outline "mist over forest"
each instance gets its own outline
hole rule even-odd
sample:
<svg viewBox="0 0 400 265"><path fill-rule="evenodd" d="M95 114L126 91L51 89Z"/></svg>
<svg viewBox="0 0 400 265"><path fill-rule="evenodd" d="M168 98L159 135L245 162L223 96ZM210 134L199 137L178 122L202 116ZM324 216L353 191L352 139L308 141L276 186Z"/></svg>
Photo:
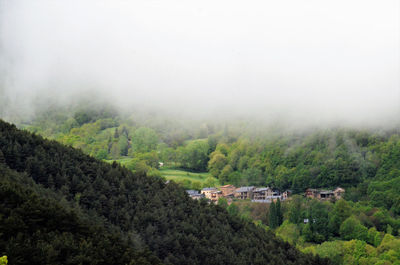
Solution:
<svg viewBox="0 0 400 265"><path fill-rule="evenodd" d="M203 1L196 3L180 1L98 1L2 0L0 5L0 110L2 117L30 116L43 106L76 104L81 98L98 98L121 109L133 108L161 113L184 114L188 119L196 117L219 117L229 119L240 117L298 126L392 126L397 123L400 112L399 2L395 0L377 1L370 0L337 1L330 3L311 1L304 3L292 0L278 2L253 0L245 4L241 1Z"/></svg>
<svg viewBox="0 0 400 265"><path fill-rule="evenodd" d="M400 264L400 0L337 0L333 1L209 0L195 1L173 0L0 0L0 264L210 264L280 264L389 265Z"/></svg>

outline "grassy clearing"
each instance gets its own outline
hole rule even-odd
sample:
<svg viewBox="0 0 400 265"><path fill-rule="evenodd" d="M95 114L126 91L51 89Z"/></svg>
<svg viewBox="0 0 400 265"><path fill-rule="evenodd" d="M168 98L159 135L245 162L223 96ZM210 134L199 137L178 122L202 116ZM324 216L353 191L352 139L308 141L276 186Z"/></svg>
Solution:
<svg viewBox="0 0 400 265"><path fill-rule="evenodd" d="M207 172L195 173L187 171L175 169L160 169L162 176L169 180L182 180L187 179L192 181L196 181L205 182L205 181L207 177L211 177L210 173Z"/></svg>
<svg viewBox="0 0 400 265"><path fill-rule="evenodd" d="M114 160L115 159L107 160L102 160L109 163L113 163L111 162L115 161L121 164L122 165L127 165L125 164L132 160L132 158L130 157L125 157L123 158L122 158Z"/></svg>
<svg viewBox="0 0 400 265"><path fill-rule="evenodd" d="M168 180L172 180L178 183L182 183L187 188L200 188L208 186L220 186L220 185L217 179L211 176L211 174L207 172L203 172L197 173L186 171L178 169L160 169L160 172L163 177Z"/></svg>
<svg viewBox="0 0 400 265"><path fill-rule="evenodd" d="M166 167L159 169L161 176L168 180L172 180L188 189L196 189L198 190L205 187L219 187L220 185L219 181L208 172L192 172L173 168ZM121 165L125 165L133 159L129 157L125 157L115 160L103 160L106 162L111 163L115 161L121 164Z"/></svg>

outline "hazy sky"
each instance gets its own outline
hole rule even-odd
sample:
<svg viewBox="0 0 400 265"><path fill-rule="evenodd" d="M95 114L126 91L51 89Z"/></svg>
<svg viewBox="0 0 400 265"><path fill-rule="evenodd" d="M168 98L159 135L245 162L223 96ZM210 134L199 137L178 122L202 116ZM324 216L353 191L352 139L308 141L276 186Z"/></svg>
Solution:
<svg viewBox="0 0 400 265"><path fill-rule="evenodd" d="M120 104L156 106L167 109L199 114L216 112L250 114L256 113L267 118L288 117L299 122L341 121L347 123L378 123L399 118L400 109L400 0L282 0L278 1L262 0L203 0L199 1L183 0L129 0L0 0L0 97L15 109L27 108L40 95L66 100L90 89Z"/></svg>

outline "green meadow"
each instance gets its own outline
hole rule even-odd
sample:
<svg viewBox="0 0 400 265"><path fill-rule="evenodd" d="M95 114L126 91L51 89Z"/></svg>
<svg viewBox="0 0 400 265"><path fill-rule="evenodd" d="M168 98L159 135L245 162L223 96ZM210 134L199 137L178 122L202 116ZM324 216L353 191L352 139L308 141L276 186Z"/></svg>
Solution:
<svg viewBox="0 0 400 265"><path fill-rule="evenodd" d="M161 176L167 180L171 180L182 185L187 189L195 189L199 190L205 187L219 187L220 185L218 179L214 177L208 172L192 172L181 169L179 169L166 167L159 169ZM113 160L103 160L109 163L111 163L114 161L126 166L126 164L133 158L125 157L124 158Z"/></svg>
<svg viewBox="0 0 400 265"><path fill-rule="evenodd" d="M167 180L172 180L183 185L186 188L200 189L204 187L215 186L220 186L220 185L217 179L211 176L210 172L191 172L179 169L173 169L165 168L160 170L161 175Z"/></svg>
<svg viewBox="0 0 400 265"><path fill-rule="evenodd" d="M102 160L108 163L113 163L115 161L121 164L122 165L126 166L127 163L133 159L129 157L126 157L118 159Z"/></svg>

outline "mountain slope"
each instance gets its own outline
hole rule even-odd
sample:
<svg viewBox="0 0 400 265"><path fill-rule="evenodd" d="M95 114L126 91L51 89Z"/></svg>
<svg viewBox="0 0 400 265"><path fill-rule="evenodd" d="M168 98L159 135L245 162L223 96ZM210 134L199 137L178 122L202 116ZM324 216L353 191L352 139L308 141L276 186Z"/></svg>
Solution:
<svg viewBox="0 0 400 265"><path fill-rule="evenodd" d="M110 165L83 154L82 152L18 129L13 125L0 121L0 164L22 174L24 178L13 180L18 185L31 179L45 189L63 197L78 210L79 215L89 215L99 225L111 233L113 231L124 235L121 240L131 240L136 249L150 249L164 264L326 264L328 261L299 253L295 248L279 240L272 234L250 223L229 215L223 208L191 200L181 188L174 184L165 185L161 179L135 174L115 163ZM17 226L14 232L18 234L21 227ZM13 240L19 236L11 236L8 240ZM6 213L6 205L2 205L3 209ZM104 248L105 254L110 251ZM2 242L7 240L2 236ZM9 256L11 263L13 257ZM123 264L116 262L112 264Z"/></svg>
<svg viewBox="0 0 400 265"><path fill-rule="evenodd" d="M46 198L41 194L40 187L30 184L34 187L30 188L20 182L27 181L26 177L4 167L4 164L0 164L0 173L2 177L0 181L0 218L1 235L0 240L0 248L9 258L11 264L144 264L162 264L151 252L134 250L129 241L124 239L120 233L108 231L103 227L82 218L82 213L78 214L76 210L61 204L52 198Z"/></svg>

